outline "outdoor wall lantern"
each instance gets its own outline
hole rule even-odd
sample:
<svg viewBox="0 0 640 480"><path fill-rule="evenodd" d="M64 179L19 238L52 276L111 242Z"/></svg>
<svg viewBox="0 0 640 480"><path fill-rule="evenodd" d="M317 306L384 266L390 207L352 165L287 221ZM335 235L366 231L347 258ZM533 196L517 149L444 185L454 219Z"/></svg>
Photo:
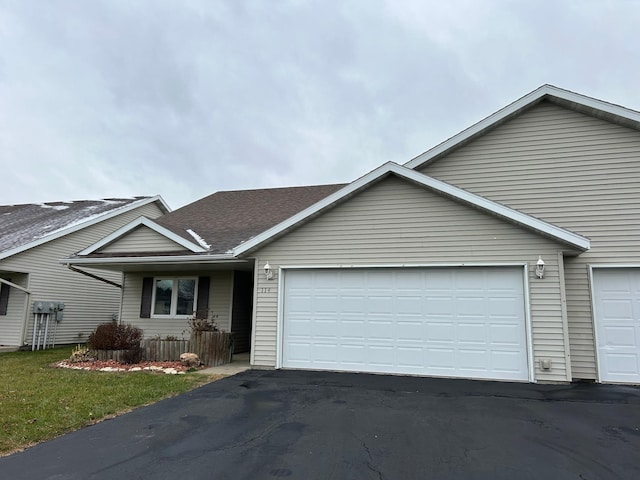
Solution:
<svg viewBox="0 0 640 480"><path fill-rule="evenodd" d="M267 280L271 280L273 277L273 272L271 269L271 267L268 262L267 262L264 267L264 271L265 277Z"/></svg>
<svg viewBox="0 0 640 480"><path fill-rule="evenodd" d="M545 264L540 255L539 258L536 264L536 276L541 279L544 277L544 272Z"/></svg>

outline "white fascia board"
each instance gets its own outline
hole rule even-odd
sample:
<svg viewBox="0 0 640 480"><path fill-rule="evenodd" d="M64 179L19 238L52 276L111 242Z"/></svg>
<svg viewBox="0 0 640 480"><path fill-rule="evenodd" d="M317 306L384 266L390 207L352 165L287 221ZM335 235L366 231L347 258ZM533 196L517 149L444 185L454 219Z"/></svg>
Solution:
<svg viewBox="0 0 640 480"><path fill-rule="evenodd" d="M155 202L159 203L160 207L164 214L169 213L172 211L172 210L162 197L161 195L158 195L151 197L144 203L140 205L142 205Z"/></svg>
<svg viewBox="0 0 640 480"><path fill-rule="evenodd" d="M120 264L174 264L178 263L187 265L194 264L210 264L234 262L232 263L244 262L245 260L235 258L232 254L219 254L217 255L182 255L160 256L136 257L120 257L98 258L83 258L79 257L65 258L59 260L59 264L70 265L75 265L94 266Z"/></svg>
<svg viewBox="0 0 640 480"><path fill-rule="evenodd" d="M538 102L547 96L553 97L578 104L588 108L599 110L629 120L640 123L640 112L632 110L550 85L544 85L533 91L445 141L405 163L405 167L413 169L426 164L432 159L509 117L520 110Z"/></svg>
<svg viewBox="0 0 640 480"><path fill-rule="evenodd" d="M153 221L143 216L141 216L90 246L77 253L82 256L88 255L113 242L129 233L140 226L148 227L157 233L195 253L204 253L208 251L203 247L187 240Z"/></svg>
<svg viewBox="0 0 640 480"><path fill-rule="evenodd" d="M167 213L171 211L170 207L164 201L161 196L157 196L141 199L122 207L117 208L103 214L90 219L85 222L76 223L72 226L68 228L62 228L51 234L42 237L24 245L0 253L0 260L7 258L40 245L67 235L130 211L143 206L157 201L161 206L167 210Z"/></svg>
<svg viewBox="0 0 640 480"><path fill-rule="evenodd" d="M231 250L234 255L238 256L252 249L310 217L331 206L362 189L374 183L389 174L393 174L431 189L439 193L480 209L517 224L527 227L584 251L590 249L590 241L586 238L482 197L392 162L388 162L322 200Z"/></svg>

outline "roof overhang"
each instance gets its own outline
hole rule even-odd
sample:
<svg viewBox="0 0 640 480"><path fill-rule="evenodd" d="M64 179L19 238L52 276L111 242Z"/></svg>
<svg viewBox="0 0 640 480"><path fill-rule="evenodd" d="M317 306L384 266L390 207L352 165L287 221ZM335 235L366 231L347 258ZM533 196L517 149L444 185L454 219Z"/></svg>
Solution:
<svg viewBox="0 0 640 480"><path fill-rule="evenodd" d="M552 239L569 247L570 251L584 252L590 248L590 240L585 237L487 199L392 162L388 162L322 200L237 247L232 250L234 256L242 256L258 249L318 215L344 201L351 196L391 175L395 175L484 212L538 233Z"/></svg>
<svg viewBox="0 0 640 480"><path fill-rule="evenodd" d="M421 168L454 149L464 145L495 127L542 101L547 100L578 112L604 119L609 121L640 130L640 112L632 110L550 85L544 85L535 90L429 150L404 164L406 168L416 169Z"/></svg>
<svg viewBox="0 0 640 480"><path fill-rule="evenodd" d="M236 269L241 270L253 268L253 262L236 258L228 253L219 255L186 255L127 257L110 257L106 258L88 257L73 257L61 259L59 263L66 265L87 267L96 269L126 272L181 271L222 270Z"/></svg>

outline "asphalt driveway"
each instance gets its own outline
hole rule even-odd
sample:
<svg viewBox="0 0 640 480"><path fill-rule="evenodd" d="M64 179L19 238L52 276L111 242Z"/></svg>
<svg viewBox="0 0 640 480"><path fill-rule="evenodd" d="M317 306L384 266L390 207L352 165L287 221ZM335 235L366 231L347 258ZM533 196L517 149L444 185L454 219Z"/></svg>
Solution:
<svg viewBox="0 0 640 480"><path fill-rule="evenodd" d="M125 479L142 478L165 479L504 479L640 479L640 388L597 385L567 385L559 386L332 373L285 371L249 371L81 430L0 459L0 477L10 479Z"/></svg>

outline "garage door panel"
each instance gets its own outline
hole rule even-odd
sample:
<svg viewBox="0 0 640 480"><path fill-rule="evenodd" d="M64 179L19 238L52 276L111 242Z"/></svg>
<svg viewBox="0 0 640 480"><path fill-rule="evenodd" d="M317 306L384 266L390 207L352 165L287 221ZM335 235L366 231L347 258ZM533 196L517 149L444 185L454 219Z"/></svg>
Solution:
<svg viewBox="0 0 640 480"><path fill-rule="evenodd" d="M483 372L489 371L489 356L487 350L484 348L479 348L475 349L471 348L459 348L457 358L459 367L464 370L470 371Z"/></svg>
<svg viewBox="0 0 640 480"><path fill-rule="evenodd" d="M452 322L440 321L437 322L433 321L427 321L423 336L425 343L438 342L445 342L452 343L455 333L454 325Z"/></svg>
<svg viewBox="0 0 640 480"><path fill-rule="evenodd" d="M366 303L363 307L362 312L366 312L373 315L378 314L382 314L391 315L393 312L393 299L390 295L382 296L373 296L371 295L366 298Z"/></svg>
<svg viewBox="0 0 640 480"><path fill-rule="evenodd" d="M415 292L408 293L405 291L401 291L396 299L395 310L397 314L414 315L421 315L423 310L423 300L421 296L415 294Z"/></svg>
<svg viewBox="0 0 640 480"><path fill-rule="evenodd" d="M426 348L426 362L430 370L453 372L455 370L456 360L456 349L449 347L438 347L430 346Z"/></svg>
<svg viewBox="0 0 640 480"><path fill-rule="evenodd" d="M487 302L488 314L491 318L500 317L505 316L503 317L518 319L513 314L521 304L521 297L512 296L509 292L508 294L498 297L493 296L489 297ZM498 293L493 292L495 296Z"/></svg>
<svg viewBox="0 0 640 480"><path fill-rule="evenodd" d="M413 321L409 321L405 319L399 320L396 325L396 338L400 341L417 341L423 337L423 322L418 319Z"/></svg>
<svg viewBox="0 0 640 480"><path fill-rule="evenodd" d="M314 310L314 302L310 295L301 295L293 292L289 299L289 306L291 314L299 313L306 314Z"/></svg>
<svg viewBox="0 0 640 480"><path fill-rule="evenodd" d="M482 316L478 319L483 323L468 323L468 318L458 323L458 327L456 330L458 343L463 344L479 344L486 345L488 340L487 329Z"/></svg>
<svg viewBox="0 0 640 480"><path fill-rule="evenodd" d="M459 291L482 291L485 287L485 283L486 269L467 269L464 275L453 275L455 287Z"/></svg>
<svg viewBox="0 0 640 480"><path fill-rule="evenodd" d="M336 312L335 307L338 297L335 295L331 296L327 295L322 295L315 298L308 304L307 303L303 304L301 303L296 305L297 309L295 311L296 314L309 314L312 312L317 315L329 315L334 316ZM301 308L304 306L308 306L310 308L306 312Z"/></svg>
<svg viewBox="0 0 640 480"><path fill-rule="evenodd" d="M459 315L480 315L484 316L485 310L485 297L481 296L472 297L468 296L462 296L455 299L456 308L454 311Z"/></svg>
<svg viewBox="0 0 640 480"><path fill-rule="evenodd" d="M451 296L426 296L423 302L423 311L425 315L433 315L438 316L451 317L456 310L455 299Z"/></svg>
<svg viewBox="0 0 640 480"><path fill-rule="evenodd" d="M497 276L489 281L491 268L427 269L380 269L294 270L285 272L283 344L282 362L284 367L339 370L522 380L528 379L521 268L500 268ZM319 307L323 314L335 318L335 323L321 321L316 308L319 304L313 296L316 290L325 294ZM492 348L514 350L506 355L510 360L493 362ZM343 290L327 296L328 277ZM498 304L493 310L504 316L493 319L489 313L491 303ZM311 333L307 343L298 340L305 328ZM296 302L295 297L302 292L313 301ZM298 277L303 277L308 290L298 289ZM313 351L305 356L300 350L305 343ZM300 321L304 308L308 308L308 322ZM504 361L513 361L511 368L504 368ZM495 332L494 319L499 324L500 332ZM322 349L318 350L317 342L323 342ZM506 281L498 282L504 275L508 277ZM507 329L501 326L507 321ZM516 287L520 283L519 295Z"/></svg>
<svg viewBox="0 0 640 480"><path fill-rule="evenodd" d="M394 365L395 360L395 356L394 347L390 345L386 344L381 344L377 345L373 344L369 344L367 348L369 357L370 359L367 363L372 366L381 366L390 367Z"/></svg>
<svg viewBox="0 0 640 480"><path fill-rule="evenodd" d="M309 341L300 340L300 341L291 340L289 346L289 353L291 360L300 363L311 364L311 357L313 346L313 344Z"/></svg>
<svg viewBox="0 0 640 480"><path fill-rule="evenodd" d="M596 332L596 344L600 380L606 382L640 383L640 268L593 269L594 313L594 320Z"/></svg>
<svg viewBox="0 0 640 480"><path fill-rule="evenodd" d="M517 360L520 354L520 349L514 349L510 351L505 349L493 349L490 351L491 363L493 368L502 371L514 371L514 365L517 365Z"/></svg>
<svg viewBox="0 0 640 480"><path fill-rule="evenodd" d="M423 347L411 347L399 346L397 350L397 362L400 366L413 368L418 369L422 368L424 355L423 354Z"/></svg>
<svg viewBox="0 0 640 480"><path fill-rule="evenodd" d="M521 343L521 336L519 326L515 324L503 324L492 322L489 327L490 337L491 344L509 345L516 346L520 349L524 346Z"/></svg>
<svg viewBox="0 0 640 480"><path fill-rule="evenodd" d="M633 321L634 303L631 299L602 299L601 305L603 318L610 319L625 319ZM629 296L631 293L627 293Z"/></svg>
<svg viewBox="0 0 640 480"><path fill-rule="evenodd" d="M338 330L338 322L334 319L327 320L320 318L315 318L313 322L312 332L315 339L322 340L331 339L336 340L339 333Z"/></svg>
<svg viewBox="0 0 640 480"><path fill-rule="evenodd" d="M638 344L635 332L635 328L632 326L623 326L618 326L604 327L604 341L609 348L622 347L628 347L633 348Z"/></svg>
<svg viewBox="0 0 640 480"><path fill-rule="evenodd" d="M340 323L340 336L345 339L352 341L358 340L364 343L366 330L364 319L361 318L356 320L345 320Z"/></svg>
<svg viewBox="0 0 640 480"><path fill-rule="evenodd" d="M640 368L639 364L638 355L634 354L611 353L607 355L605 362L605 367L608 374L615 380L625 382L638 383L635 379L639 368Z"/></svg>

